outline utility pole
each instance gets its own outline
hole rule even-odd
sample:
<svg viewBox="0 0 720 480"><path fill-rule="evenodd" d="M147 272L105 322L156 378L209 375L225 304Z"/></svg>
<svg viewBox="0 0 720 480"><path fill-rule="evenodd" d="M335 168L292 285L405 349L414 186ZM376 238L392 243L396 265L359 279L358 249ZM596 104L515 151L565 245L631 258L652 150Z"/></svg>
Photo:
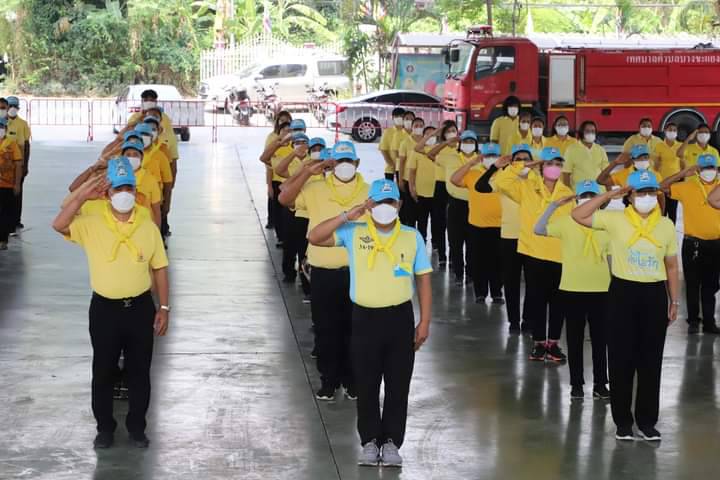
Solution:
<svg viewBox="0 0 720 480"><path fill-rule="evenodd" d="M492 9L493 0L486 0L487 18L487 24L490 26L494 25L493 24Z"/></svg>

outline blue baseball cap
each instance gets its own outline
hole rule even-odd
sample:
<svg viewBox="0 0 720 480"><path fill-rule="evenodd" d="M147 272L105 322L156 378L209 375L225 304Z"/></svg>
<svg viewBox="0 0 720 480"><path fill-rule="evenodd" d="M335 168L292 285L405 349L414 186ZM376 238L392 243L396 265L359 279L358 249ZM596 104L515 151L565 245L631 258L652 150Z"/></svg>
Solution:
<svg viewBox="0 0 720 480"><path fill-rule="evenodd" d="M630 186L635 191L647 189L659 189L659 184L656 177L653 173L646 170L639 170L630 174L627 181L628 186Z"/></svg>
<svg viewBox="0 0 720 480"><path fill-rule="evenodd" d="M152 127L148 124L144 123L140 123L135 126L135 132L141 135L152 135L153 131Z"/></svg>
<svg viewBox="0 0 720 480"><path fill-rule="evenodd" d="M332 148L327 148L326 146L320 153L320 160L331 160L332 158Z"/></svg>
<svg viewBox="0 0 720 480"><path fill-rule="evenodd" d="M565 161L559 149L555 147L544 147L541 152L541 160L546 162L554 160L558 160Z"/></svg>
<svg viewBox="0 0 720 480"><path fill-rule="evenodd" d="M20 105L20 101L18 97L14 96L9 96L5 98L7 102L10 107L18 107L18 109Z"/></svg>
<svg viewBox="0 0 720 480"><path fill-rule="evenodd" d="M587 193L593 193L598 196L601 192L599 184L594 180L584 180L576 184L576 188L575 190L576 196L580 196Z"/></svg>
<svg viewBox="0 0 720 480"><path fill-rule="evenodd" d="M144 152L144 148L142 143L134 142L124 142L121 147L121 152L123 152L124 153L126 149L133 149L141 153L142 155Z"/></svg>
<svg viewBox="0 0 720 480"><path fill-rule="evenodd" d="M304 130L306 129L306 125L303 119L295 119L291 121L289 128L292 130Z"/></svg>
<svg viewBox="0 0 720 480"><path fill-rule="evenodd" d="M460 137L460 141L462 141L470 139L477 141L478 141L478 139L477 135L474 131L470 130L465 130L461 133Z"/></svg>
<svg viewBox="0 0 720 480"><path fill-rule="evenodd" d="M642 156L649 156L650 153L647 145L643 144L637 144L632 146L631 151L631 159L635 160L636 159Z"/></svg>
<svg viewBox="0 0 720 480"><path fill-rule="evenodd" d="M355 147L353 143L349 141L340 141L335 144L332 149L332 159L337 161L342 160L348 160L355 161L357 160L357 156Z"/></svg>
<svg viewBox="0 0 720 480"><path fill-rule="evenodd" d="M523 143L524 144L516 144L512 146L511 153L514 157L516 153L523 152L529 153L532 159L532 151L531 147L527 144Z"/></svg>
<svg viewBox="0 0 720 480"><path fill-rule="evenodd" d="M326 142L323 138L319 137L315 137L310 139L308 143L310 148L312 148L316 146L322 146L324 149L326 146Z"/></svg>
<svg viewBox="0 0 720 480"><path fill-rule="evenodd" d="M0 118L0 126L5 127L6 127L8 122L6 118Z"/></svg>
<svg viewBox="0 0 720 480"><path fill-rule="evenodd" d="M293 143L300 142L304 142L309 143L309 137L303 133L301 132L296 132L292 134L292 141Z"/></svg>
<svg viewBox="0 0 720 480"><path fill-rule="evenodd" d="M369 192L369 198L375 202L380 202L387 199L391 199L397 201L400 199L400 192L398 186L393 180L381 179L380 180L376 180L371 184Z"/></svg>
<svg viewBox="0 0 720 480"><path fill-rule="evenodd" d="M710 154L703 154L697 157L697 164L700 169L709 168L717 168L718 162L715 156Z"/></svg>
<svg viewBox="0 0 720 480"><path fill-rule="evenodd" d="M134 187L136 186L136 178L134 174L133 169L128 158L124 156L119 156L108 161L107 178L112 188L114 189L119 187L128 185Z"/></svg>
<svg viewBox="0 0 720 480"><path fill-rule="evenodd" d="M143 122L144 123L155 123L159 126L161 122L160 118L154 115L148 115L144 117Z"/></svg>
<svg viewBox="0 0 720 480"><path fill-rule="evenodd" d="M481 152L483 156L500 156L501 152L500 146L496 143L487 143L482 145Z"/></svg>
<svg viewBox="0 0 720 480"><path fill-rule="evenodd" d="M142 141L142 137L140 132L138 132L135 130L131 130L126 132L125 132L123 136L124 142L128 142L132 138L136 138L141 141Z"/></svg>

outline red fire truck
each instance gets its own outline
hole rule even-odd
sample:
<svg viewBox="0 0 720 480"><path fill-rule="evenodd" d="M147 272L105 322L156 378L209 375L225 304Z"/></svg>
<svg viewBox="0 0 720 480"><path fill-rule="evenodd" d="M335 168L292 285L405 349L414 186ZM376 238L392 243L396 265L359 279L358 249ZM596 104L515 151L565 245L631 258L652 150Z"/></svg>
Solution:
<svg viewBox="0 0 720 480"><path fill-rule="evenodd" d="M571 128L586 120L594 120L603 136L626 135L636 132L640 118L651 117L656 131L661 131L668 121L679 124L679 138L683 139L701 122L708 123L716 133L720 122L720 50L709 44L692 44L675 41L670 48L661 42L615 41L594 45L589 39L578 46L551 42L509 37L493 37L489 26L470 27L465 40L452 41L445 52L445 61L449 68L444 91L444 118L455 120L461 128L471 128L487 138L491 122L502 113L502 103L509 96L514 95L535 114L546 118L549 126L560 114L568 117Z"/></svg>

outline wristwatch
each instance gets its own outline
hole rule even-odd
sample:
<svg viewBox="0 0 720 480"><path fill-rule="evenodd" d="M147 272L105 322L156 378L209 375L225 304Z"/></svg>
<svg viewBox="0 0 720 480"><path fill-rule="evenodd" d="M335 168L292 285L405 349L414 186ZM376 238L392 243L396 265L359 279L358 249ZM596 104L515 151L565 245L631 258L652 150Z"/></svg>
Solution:
<svg viewBox="0 0 720 480"><path fill-rule="evenodd" d="M676 306L680 306L680 301L672 301L671 304Z"/></svg>
<svg viewBox="0 0 720 480"><path fill-rule="evenodd" d="M160 309L165 311L169 313L171 311L171 307L167 305L160 305Z"/></svg>

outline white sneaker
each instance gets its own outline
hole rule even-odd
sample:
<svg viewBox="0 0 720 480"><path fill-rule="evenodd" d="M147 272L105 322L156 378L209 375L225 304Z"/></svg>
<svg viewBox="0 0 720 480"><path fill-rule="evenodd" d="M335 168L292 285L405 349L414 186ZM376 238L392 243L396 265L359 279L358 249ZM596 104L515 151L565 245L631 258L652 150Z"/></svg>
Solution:
<svg viewBox="0 0 720 480"><path fill-rule="evenodd" d="M382 447L381 461L383 466L388 467L402 467L403 460L399 453L397 446L395 446L392 440L388 440Z"/></svg>
<svg viewBox="0 0 720 480"><path fill-rule="evenodd" d="M358 465L363 466L378 466L380 459L380 451L375 441L374 440L365 444L361 453L358 459Z"/></svg>

